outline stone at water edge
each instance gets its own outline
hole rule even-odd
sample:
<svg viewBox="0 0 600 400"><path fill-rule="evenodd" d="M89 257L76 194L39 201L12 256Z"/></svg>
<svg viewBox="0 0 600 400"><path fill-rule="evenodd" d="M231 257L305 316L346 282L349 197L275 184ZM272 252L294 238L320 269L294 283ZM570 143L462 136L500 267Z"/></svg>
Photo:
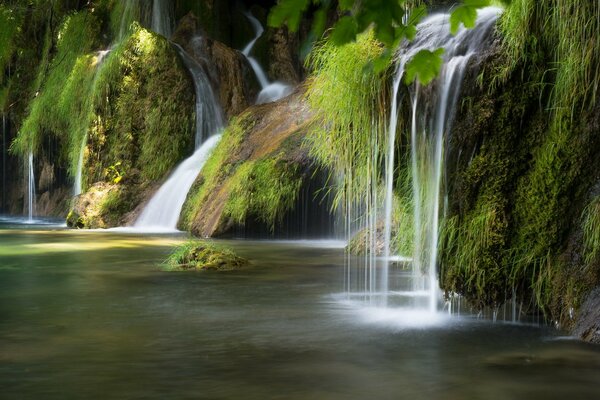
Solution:
<svg viewBox="0 0 600 400"><path fill-rule="evenodd" d="M575 327L573 331L573 335L585 341L596 344L600 344L600 287L597 287L589 293L583 305L581 306Z"/></svg>
<svg viewBox="0 0 600 400"><path fill-rule="evenodd" d="M237 256L231 249L213 245L199 241L192 241L183 244L175 249L165 262L168 269L178 271L196 270L197 271L229 271L236 270L251 265L247 259Z"/></svg>

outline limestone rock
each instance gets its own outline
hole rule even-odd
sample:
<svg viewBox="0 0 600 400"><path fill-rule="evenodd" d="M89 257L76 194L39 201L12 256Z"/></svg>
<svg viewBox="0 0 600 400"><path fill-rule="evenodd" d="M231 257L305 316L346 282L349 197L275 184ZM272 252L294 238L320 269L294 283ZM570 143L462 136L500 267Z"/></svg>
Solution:
<svg viewBox="0 0 600 400"><path fill-rule="evenodd" d="M183 244L174 250L174 251L166 261L166 265L168 270L183 271L189 270L204 271L227 271L236 270L247 266L250 264L248 260L238 256L230 249L213 245L211 244L193 240Z"/></svg>
<svg viewBox="0 0 600 400"><path fill-rule="evenodd" d="M600 287L597 287L589 293L585 301L579 310L579 314L573 331L573 335L585 341L597 344L600 344Z"/></svg>
<svg viewBox="0 0 600 400"><path fill-rule="evenodd" d="M195 236L208 237L228 235L234 232L241 233L235 229L246 229L250 224L252 229L267 225L271 230L284 226L283 218L286 213L301 208L296 202L306 188L305 200L312 200L314 192L307 186L314 174L315 168L309 156L309 149L304 140L312 121L312 115L300 89L289 96L277 102L253 106L231 122L222 139L191 189L183 209L180 228L190 230ZM325 211L313 225L317 227L326 225L328 218L328 205L318 203L314 209L317 214L320 209Z"/></svg>

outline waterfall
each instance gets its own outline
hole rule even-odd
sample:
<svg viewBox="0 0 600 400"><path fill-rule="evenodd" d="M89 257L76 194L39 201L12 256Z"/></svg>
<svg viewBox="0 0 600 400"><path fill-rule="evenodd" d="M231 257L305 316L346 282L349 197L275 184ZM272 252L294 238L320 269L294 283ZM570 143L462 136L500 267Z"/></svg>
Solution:
<svg viewBox="0 0 600 400"><path fill-rule="evenodd" d="M78 160L77 169L75 177L73 193L75 197L82 193L82 173L83 169L84 155L87 139L87 131L82 140L79 153Z"/></svg>
<svg viewBox="0 0 600 400"><path fill-rule="evenodd" d="M79 196L82 192L82 178L84 159L84 155L87 142L87 129L83 134L79 152L77 167L75 174L75 177L73 191L74 196ZM94 78L91 86L91 90L89 95L92 95L95 91L98 75L101 69L101 67L105 58L112 50L112 49L98 51L96 56L96 60Z"/></svg>
<svg viewBox="0 0 600 400"><path fill-rule="evenodd" d="M119 42L126 36L129 29L130 24L135 20L139 20L139 1L135 0L124 0L122 6L123 8L117 36L117 42Z"/></svg>
<svg viewBox="0 0 600 400"><path fill-rule="evenodd" d="M175 230L178 222L180 213L188 193L195 180L214 148L222 137L219 133L211 137L207 140L195 151L193 155L182 162L152 198L135 223L134 227L149 230Z"/></svg>
<svg viewBox="0 0 600 400"><path fill-rule="evenodd" d="M203 142L209 137L219 131L224 125L222 112L207 75L203 68L191 57L187 53L180 45L174 44L182 59L186 67L190 72L193 78L195 93L196 129L195 138L195 149L198 149Z"/></svg>
<svg viewBox="0 0 600 400"><path fill-rule="evenodd" d="M33 222L33 216L35 212L35 201L36 197L35 190L35 181L33 163L33 153L30 151L28 155L28 183L27 187L28 187L27 197L28 205L28 221L29 223Z"/></svg>
<svg viewBox="0 0 600 400"><path fill-rule="evenodd" d="M406 64L415 54L424 49L444 48L444 63L439 76L425 94L416 82L409 90L411 98L411 162L413 193L414 247L412 262L411 286L414 295L419 294L425 301L414 300L413 306L435 312L440 301L437 272L438 241L440 218L439 214L442 177L444 170L444 143L451 128L464 73L470 58L480 51L490 33L501 10L492 6L479 11L476 28L469 30L461 28L455 36L451 35L448 22L450 15L443 13L431 15L419 24L417 38L400 49L396 74L393 82L391 115L389 124L388 153L386 157L384 219L384 265L381 270L381 288L386 294L390 293L388 263L399 256L391 256L390 246L392 226L394 159L398 113L398 95Z"/></svg>
<svg viewBox="0 0 600 400"><path fill-rule="evenodd" d="M195 93L196 128L195 135L195 153L180 164L152 198L134 224L135 228L147 230L176 230L178 220L185 200L190 189L212 151L220 139L221 135L217 133L223 128L223 116L219 105L213 92L208 78L202 67L195 62L179 45L175 45L185 64L192 75L194 83Z"/></svg>
<svg viewBox="0 0 600 400"><path fill-rule="evenodd" d="M173 13L172 4L170 0L153 0L152 12L151 29L155 32L167 38L169 38L172 34L172 29Z"/></svg>
<svg viewBox="0 0 600 400"><path fill-rule="evenodd" d="M260 104L272 102L280 99L290 94L292 90L291 86L278 82L269 82L268 78L258 62L254 57L250 56L250 54L257 40L261 37L264 32L264 28L258 20L249 12L245 14L255 30L255 36L245 47L242 52L250 64L261 86L261 91L257 97L256 104Z"/></svg>

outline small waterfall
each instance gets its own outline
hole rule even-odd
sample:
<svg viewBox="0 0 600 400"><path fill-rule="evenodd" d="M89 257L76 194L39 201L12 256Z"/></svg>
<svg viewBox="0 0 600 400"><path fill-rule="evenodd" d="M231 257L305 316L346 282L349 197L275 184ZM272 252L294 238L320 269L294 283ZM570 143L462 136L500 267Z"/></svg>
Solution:
<svg viewBox="0 0 600 400"><path fill-rule="evenodd" d="M129 29L130 24L135 20L139 20L139 0L124 0L122 5L123 9L119 26L119 30L117 36L117 42L120 42L126 36Z"/></svg>
<svg viewBox="0 0 600 400"><path fill-rule="evenodd" d="M152 12L151 29L155 32L167 38L168 38L172 35L173 27L172 29L173 13L172 2L169 0L153 0Z"/></svg>
<svg viewBox="0 0 600 400"><path fill-rule="evenodd" d="M246 46L242 51L242 52L250 64L261 86L261 91L257 97L256 104L262 104L272 102L280 99L291 93L292 87L279 82L270 82L257 60L250 55L251 52L257 40L261 37L264 32L264 28L256 18L249 12L245 14L255 30L255 36Z"/></svg>
<svg viewBox="0 0 600 400"><path fill-rule="evenodd" d="M74 187L73 191L75 197L82 193L82 175L84 158L84 154L87 141L87 131L84 135L80 148L79 154L76 174L74 183Z"/></svg>
<svg viewBox="0 0 600 400"><path fill-rule="evenodd" d="M196 120L195 145L196 150L193 155L185 160L180 164L152 198L135 223L133 227L146 230L176 230L178 220L185 200L190 189L212 151L220 139L221 135L217 133L223 128L223 119L221 109L212 90L209 80L201 66L196 63L179 45L175 46L193 77L196 98L195 102Z"/></svg>
<svg viewBox="0 0 600 400"><path fill-rule="evenodd" d="M190 72L193 78L195 93L196 126L195 141L195 149L198 149L203 142L209 137L222 129L224 125L222 111L214 93L208 77L203 68L178 44L174 44L184 63Z"/></svg>
<svg viewBox="0 0 600 400"><path fill-rule="evenodd" d="M87 142L87 129L83 134L79 152L78 161L75 177L73 191L74 196L79 196L82 192L82 178L84 159L84 155ZM98 51L96 58L96 62L95 66L96 68L94 78L91 87L90 95L95 92L96 82L104 60L106 56L110 53L112 49L108 49L106 50Z"/></svg>
<svg viewBox="0 0 600 400"><path fill-rule="evenodd" d="M35 212L35 202L36 198L35 189L35 182L33 162L33 153L30 151L28 155L28 186L27 184L28 190L27 194L28 208L28 221L29 223L33 222L33 216Z"/></svg>
<svg viewBox="0 0 600 400"><path fill-rule="evenodd" d="M136 222L134 227L149 230L176 230L177 225L182 208L188 193L195 180L214 148L219 142L222 135L218 134L211 137L203 143L201 147L196 150L193 155L182 162L152 198Z"/></svg>
<svg viewBox="0 0 600 400"><path fill-rule="evenodd" d="M348 266L345 281L349 298L357 296L379 307L391 307L393 295L395 305L408 303L411 308L407 318L420 318L422 314L413 314L425 310L429 315L437 311L440 298L437 276L437 259L440 218L439 214L444 166L444 148L447 135L451 128L465 70L471 57L482 50L500 12L499 8L488 7L479 11L477 25L473 30L461 28L455 36L451 34L449 28L449 14L443 13L433 14L422 21L418 26L416 39L400 48L398 53L397 68L392 87L392 103L385 157L383 209L383 256L379 263L374 259L377 249L377 189L367 195L367 224L370 234L365 239L371 249L365 259L367 267L362 277L356 276L356 283ZM399 117L400 87L407 63L415 54L424 49L432 50L444 47L444 63L439 76L428 88L422 88L416 83L409 88L411 111L410 125L412 190L413 200L414 247L412 258L393 254L391 250L393 223L396 138ZM412 272L390 275L390 263L412 264ZM359 288L363 281L365 293L353 292L351 288ZM373 165L373 172L380 167Z"/></svg>
<svg viewBox="0 0 600 400"><path fill-rule="evenodd" d="M413 270L412 275L414 293L425 293L426 304L416 303L432 312L437 310L440 299L437 272L438 241L440 218L439 214L441 187L444 164L444 145L447 135L451 128L464 73L470 58L481 50L495 23L501 9L492 7L479 10L476 28L469 30L462 28L453 37L449 30L449 14L436 14L429 17L419 24L417 38L407 46L400 50L397 72L394 80L392 110L389 127L389 152L387 156L385 216L385 256L390 257L390 241L392 218L394 151L398 114L398 94L399 86L404 75L406 63L418 52L424 49L444 48L444 65L426 99L417 82L410 89L412 109L411 128L411 161L413 194L414 236L414 251L412 261ZM383 273L387 275L387 265Z"/></svg>

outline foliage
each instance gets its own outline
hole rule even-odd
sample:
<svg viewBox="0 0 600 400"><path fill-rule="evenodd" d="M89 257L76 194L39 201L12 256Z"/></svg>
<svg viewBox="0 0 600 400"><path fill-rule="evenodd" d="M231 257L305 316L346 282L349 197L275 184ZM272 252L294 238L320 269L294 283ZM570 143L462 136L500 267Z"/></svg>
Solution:
<svg viewBox="0 0 600 400"><path fill-rule="evenodd" d="M303 180L298 170L298 166L273 158L266 158L253 162L246 162L239 168L230 180L230 195L225 208L225 215L230 216L237 224L244 224L248 216L253 216L267 224L273 230L276 223L281 221L286 211L290 210L294 205Z"/></svg>
<svg viewBox="0 0 600 400"><path fill-rule="evenodd" d="M312 156L322 165L342 178L342 182L336 182L338 190L333 204L337 207L346 202L361 202L373 179L370 166L378 165L384 152L386 139L385 130L387 111L386 73L366 67L369 61L379 56L383 50L371 32L358 36L357 41L341 46L335 45L329 39L315 47L307 60L307 64L313 73L307 84L306 98L314 113L314 126L307 138Z"/></svg>
<svg viewBox="0 0 600 400"><path fill-rule="evenodd" d="M96 168L95 177L100 180L103 169L120 161L124 170L139 169L144 180L153 180L161 178L179 161L189 148L193 121L191 109L193 101L189 77L184 73L182 64L174 50L166 40L134 24L133 33L120 43L107 57L98 73L96 87L94 94L97 107L100 111L98 115L102 117L101 128L90 133L90 144L102 154L101 158L103 165Z"/></svg>
<svg viewBox="0 0 600 400"><path fill-rule="evenodd" d="M15 39L20 28L21 20L21 16L12 9L0 4L0 110L5 110L8 91L5 85L9 82L5 82L5 70L9 64L15 50Z"/></svg>
<svg viewBox="0 0 600 400"><path fill-rule="evenodd" d="M245 113L231 120L229 126L224 130L222 138L204 165L201 172L200 179L196 181L192 187L184 204L180 218L185 229L189 229L194 217L197 215L202 205L211 193L213 193L219 181L228 174L235 168L230 159L231 155L238 151L246 133L250 130L252 126L249 122L249 114Z"/></svg>
<svg viewBox="0 0 600 400"><path fill-rule="evenodd" d="M586 207L583 212L582 219L582 223L584 239L584 245L583 252L586 265L590 265L595 262L600 258L600 196L596 196Z"/></svg>
<svg viewBox="0 0 600 400"><path fill-rule="evenodd" d="M56 100L76 95L72 93L65 93L65 88L72 89L74 85L65 86L65 77L69 77L80 56L89 52L95 46L100 27L96 18L86 11L67 15L55 38L47 36L44 53L34 88L36 96L30 104L28 116L23 122L16 139L11 146L13 152L23 155L31 151L37 152L45 133L69 142L68 127L71 122L71 118L79 119L80 115L66 114L56 111ZM51 45L56 40L56 53L50 62L46 65ZM70 101L77 101L74 96Z"/></svg>
<svg viewBox="0 0 600 400"><path fill-rule="evenodd" d="M373 30L375 39L384 44L384 49L378 56L374 65L378 68L387 65L391 58L393 50L397 48L403 40L412 40L416 33L418 23L425 14L426 9L421 1L405 0L342 0L337 2L337 9L342 16L337 20L330 33L331 43L340 46L357 40L358 36L369 30ZM272 8L268 22L270 26L277 27L287 23L289 29L294 32L298 30L303 13L307 12L311 4L317 7L314 17L311 34L313 39L320 39L325 29L327 16L335 2L327 0L280 0L278 4ZM421 52L418 57L414 57L407 63L407 67L419 80L424 85L431 81L431 72L438 74L441 63L441 52L425 50ZM456 33L460 24L471 29L474 25L478 9L489 5L491 0L465 0L463 4L452 11L450 20L452 33Z"/></svg>
<svg viewBox="0 0 600 400"><path fill-rule="evenodd" d="M222 271L233 270L248 266L249 264L248 260L240 257L235 254L232 249L228 248L204 241L190 240L176 247L163 264L165 270L171 271L194 270L217 270Z"/></svg>
<svg viewBox="0 0 600 400"><path fill-rule="evenodd" d="M199 217L209 201L217 199L217 203L223 207L221 218L238 225L244 225L251 219L262 222L272 230L281 222L286 212L293 208L305 177L304 173L297 162L288 160L286 156L286 141L263 154L246 158L241 154L244 150L243 146L253 132L257 116L250 111L233 119L223 133L223 137L205 164L197 180L191 189L183 208L181 220L183 228L190 229L195 219Z"/></svg>

